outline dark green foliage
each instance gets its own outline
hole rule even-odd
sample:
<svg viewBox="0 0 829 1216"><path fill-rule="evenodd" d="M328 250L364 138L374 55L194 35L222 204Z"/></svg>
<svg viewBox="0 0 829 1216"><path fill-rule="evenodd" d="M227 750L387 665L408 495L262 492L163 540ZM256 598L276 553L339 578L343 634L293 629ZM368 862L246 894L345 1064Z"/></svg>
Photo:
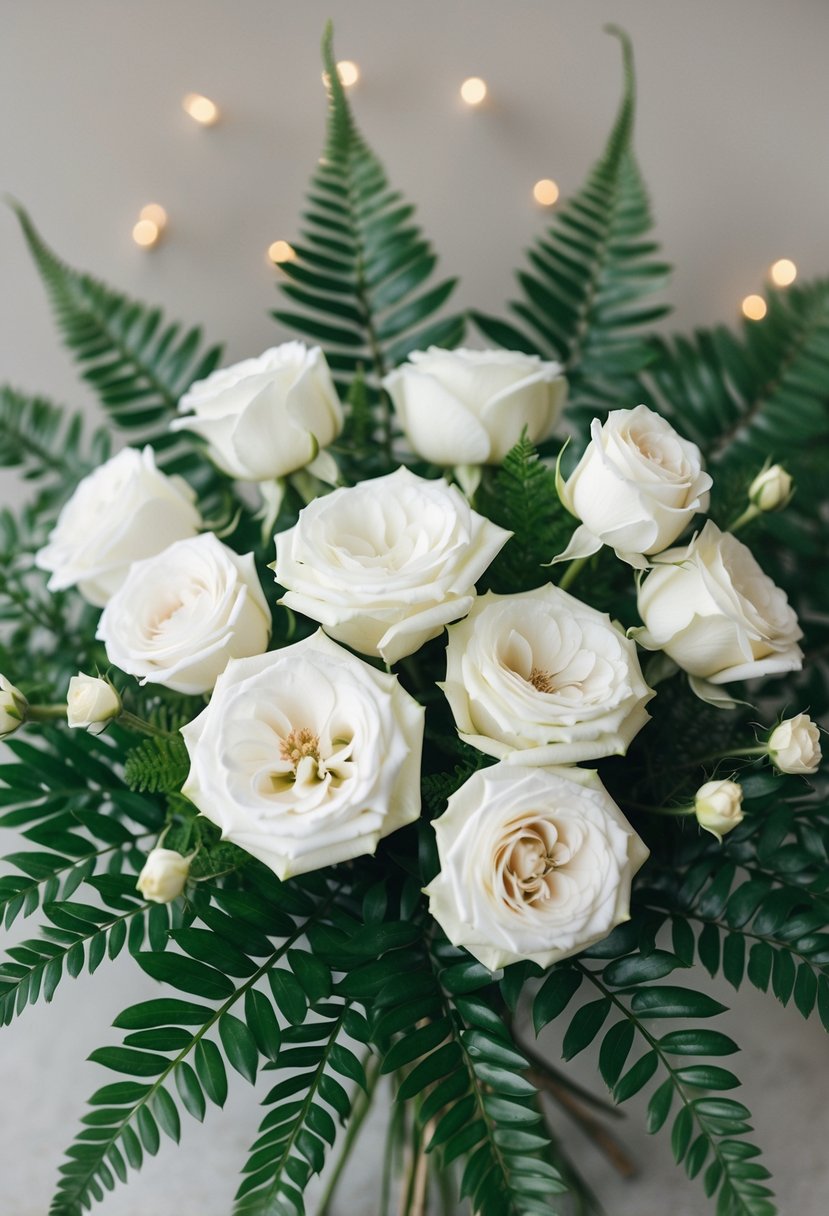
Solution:
<svg viewBox="0 0 829 1216"><path fill-rule="evenodd" d="M500 593L514 593L535 588L551 581L551 572L546 563L565 548L576 523L559 502L553 470L540 460L537 451L525 434L507 455L496 475L486 478L477 497L477 507L494 522L511 531L513 536L486 572L482 581L487 589Z"/></svg>
<svg viewBox="0 0 829 1216"><path fill-rule="evenodd" d="M56 405L44 398L28 396L3 385L0 389L0 467L17 468L28 481L37 482L41 495L46 495L49 503L60 502L73 490L81 477L109 458L112 438L104 428L98 428L90 435L86 435L82 414L69 414L65 407Z"/></svg>
<svg viewBox="0 0 829 1216"><path fill-rule="evenodd" d="M131 789L154 793L180 790L189 770L189 757L181 734L173 734L165 737L157 736L146 740L127 754L124 771L125 780Z"/></svg>
<svg viewBox="0 0 829 1216"><path fill-rule="evenodd" d="M760 1151L743 1138L750 1130L748 1109L723 1093L740 1086L737 1077L728 1069L708 1060L733 1054L739 1048L728 1036L695 1022L723 1013L724 1007L701 991L660 981L687 963L666 951L632 948L642 936L637 926L624 926L594 950L585 952L585 961L570 962L553 971L535 999L534 1020L537 1029L564 1012L584 983L593 996L572 1015L563 1039L565 1059L599 1041L599 1069L616 1102L623 1103L656 1081L648 1102L647 1123L651 1134L669 1126L674 1159L694 1178L706 1166L702 1181L706 1196L717 1196L717 1216L772 1216L776 1212L766 1182L769 1172L755 1160ZM692 1024L679 1029L663 1029L663 1022L676 1019ZM590 956L600 956L598 967Z"/></svg>
<svg viewBox="0 0 829 1216"><path fill-rule="evenodd" d="M370 377L371 400L376 403L378 380L412 351L433 344L445 347L457 345L463 334L462 317L435 318L454 288L455 279L429 285L437 259L413 219L414 210L389 184L382 165L360 134L336 71L330 26L323 42L323 57L328 77L329 113L325 152L312 179L300 242L295 244L297 259L281 264L290 281L281 289L302 311L278 309L273 316L323 348L344 398L356 373ZM389 415L373 423L389 439ZM369 431L364 407L357 422L364 435Z"/></svg>
<svg viewBox="0 0 829 1216"><path fill-rule="evenodd" d="M473 311L473 319L486 336L503 347L534 352L561 362L569 375L571 404L594 414L610 407L635 405L635 376L653 356L639 329L663 316L667 307L650 302L649 295L665 286L670 268L656 257L659 248L650 237L652 222L648 200L632 151L635 92L632 52L627 36L613 26L609 30L621 39L624 57L625 87L620 109L604 152L592 170L583 189L559 207L549 228L527 253L531 268L518 274L522 295L509 307L520 320L521 328Z"/></svg>
<svg viewBox="0 0 829 1216"><path fill-rule="evenodd" d="M218 365L222 351L216 346L203 353L201 331L196 327L183 334L179 325L165 323L160 309L148 309L109 288L91 276L73 270L46 245L23 208L15 207L28 245L44 283L64 340L83 373L115 424L135 433L134 437L162 443L167 439L166 424L175 412L178 400L193 381L204 377Z"/></svg>

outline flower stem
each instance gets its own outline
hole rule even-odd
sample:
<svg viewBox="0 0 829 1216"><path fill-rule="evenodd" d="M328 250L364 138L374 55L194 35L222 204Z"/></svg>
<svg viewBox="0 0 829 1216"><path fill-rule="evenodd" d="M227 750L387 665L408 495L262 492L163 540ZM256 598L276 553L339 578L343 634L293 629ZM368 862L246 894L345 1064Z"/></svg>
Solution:
<svg viewBox="0 0 829 1216"><path fill-rule="evenodd" d="M26 710L25 720L36 722L45 722L54 720L65 719L67 715L67 706L65 702L61 704L29 704Z"/></svg>
<svg viewBox="0 0 829 1216"><path fill-rule="evenodd" d="M589 557L583 557L572 560L559 581L558 585L561 590L566 590L570 587L589 560Z"/></svg>
<svg viewBox="0 0 829 1216"><path fill-rule="evenodd" d="M171 732L156 726L152 723L126 710L122 710L116 721L129 729L148 734L157 737L171 737Z"/></svg>
<svg viewBox="0 0 829 1216"><path fill-rule="evenodd" d="M733 534L756 518L762 511L752 503L729 525L727 531Z"/></svg>
<svg viewBox="0 0 829 1216"><path fill-rule="evenodd" d="M370 1108L380 1076L380 1057L369 1054L364 1064L367 1082L367 1090L358 1089L338 1159L330 1175L317 1211L317 1216L329 1216L331 1203L343 1172L351 1154Z"/></svg>

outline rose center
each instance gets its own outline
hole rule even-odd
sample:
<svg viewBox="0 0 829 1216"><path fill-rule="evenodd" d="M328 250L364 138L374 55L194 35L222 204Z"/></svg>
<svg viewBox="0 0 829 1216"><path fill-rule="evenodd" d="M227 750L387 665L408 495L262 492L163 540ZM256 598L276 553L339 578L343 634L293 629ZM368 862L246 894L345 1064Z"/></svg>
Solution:
<svg viewBox="0 0 829 1216"><path fill-rule="evenodd" d="M303 759L311 758L319 764L320 758L320 744L319 737L307 728L295 728L283 739L280 745L280 755L281 759L290 763L296 775Z"/></svg>
<svg viewBox="0 0 829 1216"><path fill-rule="evenodd" d="M568 859L568 852L559 841L548 843L539 835L533 833L524 836L513 844L505 861L503 876L507 895L512 902L532 905L549 900L554 897L554 874Z"/></svg>
<svg viewBox="0 0 829 1216"><path fill-rule="evenodd" d="M529 678L529 682L539 691L543 693L553 693L556 689L556 685L552 674L533 665Z"/></svg>

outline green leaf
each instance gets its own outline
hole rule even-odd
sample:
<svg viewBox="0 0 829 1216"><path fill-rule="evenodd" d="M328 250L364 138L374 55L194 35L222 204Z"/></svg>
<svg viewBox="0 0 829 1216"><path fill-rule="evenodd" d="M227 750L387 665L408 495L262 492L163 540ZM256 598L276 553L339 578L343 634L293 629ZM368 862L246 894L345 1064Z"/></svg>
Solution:
<svg viewBox="0 0 829 1216"><path fill-rule="evenodd" d="M122 1047L105 1047L94 1050L88 1058L109 1069L129 1075L150 1077L159 1075L167 1067L168 1061L163 1057L153 1053Z"/></svg>
<svg viewBox="0 0 829 1216"><path fill-rule="evenodd" d="M139 966L153 978L167 983L180 990L211 1000L222 1000L231 996L235 990L231 980L214 968L185 956L168 952L162 954L147 952L139 952L135 957Z"/></svg>
<svg viewBox="0 0 829 1216"><path fill-rule="evenodd" d="M614 1097L617 1102L622 1103L638 1092L654 1076L659 1064L659 1058L657 1052L652 1050L648 1052L639 1059L618 1082L614 1089Z"/></svg>
<svg viewBox="0 0 829 1216"><path fill-rule="evenodd" d="M569 969L554 969L543 983L536 996L533 1005L533 1023L536 1034L546 1025L561 1014L580 987L582 980L581 972Z"/></svg>
<svg viewBox="0 0 829 1216"><path fill-rule="evenodd" d="M570 1060L591 1044L598 1034L611 1009L610 999L603 998L581 1006L571 1021L562 1043L562 1055L565 1060Z"/></svg>
<svg viewBox="0 0 829 1216"><path fill-rule="evenodd" d="M259 1055L255 1038L246 1024L240 1019L229 1013L224 1013L219 1021L219 1035L228 1060L235 1069L252 1084L255 1082Z"/></svg>
<svg viewBox="0 0 829 1216"><path fill-rule="evenodd" d="M726 1007L706 994L675 986L654 986L649 988L639 990L633 995L631 1005L633 1011L641 1017L652 1018L692 1018L711 1017L725 1011Z"/></svg>
<svg viewBox="0 0 829 1216"><path fill-rule="evenodd" d="M195 1065L197 1076L208 1098L217 1105L222 1107L226 1100L228 1091L226 1070L219 1049L212 1040L202 1038L195 1047Z"/></svg>
<svg viewBox="0 0 829 1216"><path fill-rule="evenodd" d="M307 1005L306 997L299 983L292 973L278 968L268 972L268 980L277 1006L287 1021L293 1025L299 1025L305 1020Z"/></svg>
<svg viewBox="0 0 829 1216"><path fill-rule="evenodd" d="M278 1058L281 1036L278 1022L270 1002L264 994L255 989L249 989L245 997L245 1019L258 1049L267 1059L276 1062Z"/></svg>

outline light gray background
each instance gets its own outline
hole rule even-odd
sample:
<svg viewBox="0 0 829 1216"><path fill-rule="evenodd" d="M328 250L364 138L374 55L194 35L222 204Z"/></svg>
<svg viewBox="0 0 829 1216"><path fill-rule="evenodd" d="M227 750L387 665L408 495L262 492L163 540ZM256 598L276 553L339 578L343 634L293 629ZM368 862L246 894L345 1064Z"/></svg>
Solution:
<svg viewBox="0 0 829 1216"><path fill-rule="evenodd" d="M620 21L635 38L640 98L637 144L667 255L678 266L671 293L677 328L736 318L743 295L760 289L768 265L779 256L792 257L805 277L829 270L826 236L829 6L819 0L695 0L593 0L421 0L417 3L251 0L235 4L213 0L2 0L0 60L1 188L23 201L48 240L71 262L227 341L230 359L255 354L283 336L266 314L278 301L265 251L272 239L294 237L305 184L321 148L324 112L317 46L326 16L336 19L338 55L357 60L364 76L352 95L362 126L442 254L444 270L463 276L457 302L499 311L522 250L545 219L530 197L535 179L552 176L565 194L578 186L602 146L617 103L620 81L618 45L601 32L605 21ZM37 1007L0 1035L0 1094L6 1114L0 1138L0 1208L5 1216L45 1216L59 1154L74 1133L85 1097L103 1080L101 1069L83 1062L120 1008L153 992L153 985L122 960L79 982L64 981L51 1008ZM820 1028L756 995L727 993L734 1010L724 1025L746 1048L736 1062L787 1215L823 1216L829 1206L829 1167L826 1156L826 1044ZM212 1109L203 1129L187 1120L182 1151L168 1149L100 1207L102 1216L223 1216L261 1112L241 1080L223 1116ZM92 404L57 342L42 292L10 214L0 213L0 378L69 403ZM674 1169L664 1135L649 1140L631 1116L621 1133L647 1171L638 1184L620 1184L588 1147L583 1160L613 1216L700 1216L709 1210L700 1188ZM339 1213L372 1216L380 1129L369 1127ZM171 216L166 243L148 254L134 247L129 236L140 206L161 201ZM194 89L214 98L223 110L221 126L200 130L180 110L181 95ZM473 73L488 80L488 105L471 111L458 100L458 84ZM0 483L6 501L18 497L18 483L6 474Z"/></svg>

